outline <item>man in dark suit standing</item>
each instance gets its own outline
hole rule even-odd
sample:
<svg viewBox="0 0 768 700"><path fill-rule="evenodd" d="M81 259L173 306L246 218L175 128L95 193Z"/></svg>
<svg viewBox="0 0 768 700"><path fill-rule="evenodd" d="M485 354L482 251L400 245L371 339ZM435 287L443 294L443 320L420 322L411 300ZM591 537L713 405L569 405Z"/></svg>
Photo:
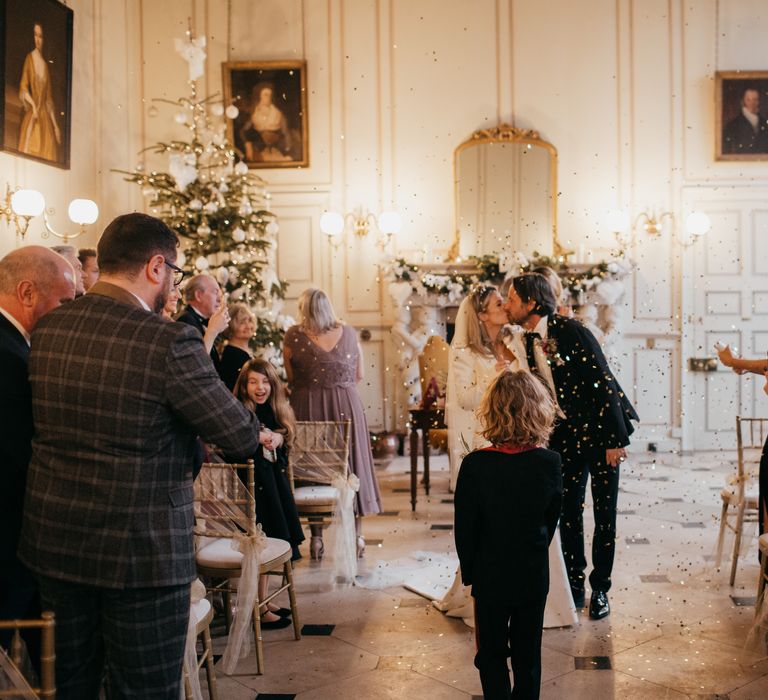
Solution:
<svg viewBox="0 0 768 700"><path fill-rule="evenodd" d="M601 619L611 613L607 593L611 586L611 575L615 551L616 519L620 464L626 457L625 447L633 430L630 419L638 420L638 416L611 372L598 343L590 331L577 321L555 314L556 300L546 277L536 273L522 275L513 279L505 306L510 322L521 324L526 331L526 348L530 370L554 393L562 416L552 435L549 448L560 453L563 463L563 505L560 525L563 553L576 607L584 607L586 561L584 549L583 514L587 480L590 475L595 525L592 548L593 569L589 578L592 591L589 613L593 619Z"/></svg>
<svg viewBox="0 0 768 700"><path fill-rule="evenodd" d="M224 302L221 289L212 276L204 274L197 274L188 281L184 289L184 297L187 305L177 319L178 322L185 323L196 328L203 337L205 345L217 370L219 366L219 356L214 347L215 338L227 327L229 320L227 306Z"/></svg>
<svg viewBox="0 0 768 700"><path fill-rule="evenodd" d="M751 86L742 91L739 114L723 127L722 144L723 153L730 154L768 153L768 122L765 115L760 113L760 92Z"/></svg>
<svg viewBox="0 0 768 700"><path fill-rule="evenodd" d="M227 391L209 361L198 333L185 325L167 322L159 314L173 285L180 283L183 273L175 264L178 237L159 220L137 212L118 217L106 228L97 247L101 277L85 296L47 315L34 331L29 365L35 427L19 556L39 578L42 602L56 613L56 673L59 698L97 699L105 665L108 670L110 691L117 697L179 699L190 599L190 583L196 576L193 546L193 487L191 475L195 438L199 434L235 459L246 459L258 448L259 428L256 418Z"/></svg>
<svg viewBox="0 0 768 700"><path fill-rule="evenodd" d="M40 616L36 581L19 560L16 554L22 522L22 509L33 434L32 412L28 368L30 333L44 315L62 303L73 299L75 294L75 274L70 264L57 253L41 246L27 246L13 251L0 260L0 466L4 483L0 491L0 620L21 619ZM30 635L26 639L34 645L37 635ZM6 644L6 639L0 636L0 644ZM39 655L30 650L33 660Z"/></svg>

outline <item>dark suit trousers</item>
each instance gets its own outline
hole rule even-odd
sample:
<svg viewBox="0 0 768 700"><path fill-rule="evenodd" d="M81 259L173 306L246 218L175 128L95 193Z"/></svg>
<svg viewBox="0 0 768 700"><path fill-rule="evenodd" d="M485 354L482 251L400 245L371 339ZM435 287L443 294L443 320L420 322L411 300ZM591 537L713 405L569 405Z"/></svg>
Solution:
<svg viewBox="0 0 768 700"><path fill-rule="evenodd" d="M94 700L98 699L106 665L110 699L135 698L163 700L176 700L180 697L184 651L190 607L190 585L150 588L109 589L85 585L39 576L43 608L53 610L56 617L55 643L57 700Z"/></svg>
<svg viewBox="0 0 768 700"><path fill-rule="evenodd" d="M583 515L587 481L590 476L595 526L592 547L592 559L593 569L588 579L592 590L608 591L611 586L611 575L615 552L616 519L619 479L619 468L606 465L604 448L588 448L577 454L569 454L570 450L562 452L563 495L560 528L562 548L570 584L575 595L583 595L587 562L585 557Z"/></svg>
<svg viewBox="0 0 768 700"><path fill-rule="evenodd" d="M546 593L541 599L512 605L486 601L481 598L475 598L475 626L478 649L474 662L480 673L484 699L489 700L539 700L541 677L541 641L546 597ZM507 657L511 659L514 685L511 689Z"/></svg>

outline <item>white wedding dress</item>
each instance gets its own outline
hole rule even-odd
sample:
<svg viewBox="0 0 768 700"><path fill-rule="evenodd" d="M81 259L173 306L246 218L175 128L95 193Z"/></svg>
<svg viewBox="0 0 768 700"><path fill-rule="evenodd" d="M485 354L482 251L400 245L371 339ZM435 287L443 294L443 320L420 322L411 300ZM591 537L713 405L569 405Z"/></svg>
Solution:
<svg viewBox="0 0 768 700"><path fill-rule="evenodd" d="M495 357L483 357L467 347L467 314L472 313L470 300L467 296L462 302L457 313L455 329L450 352L445 415L448 428L450 487L454 491L460 463L467 449L476 449L489 445L478 433L479 428L474 412L479 404L484 392L497 373ZM545 610L544 628L569 626L576 624L578 620L570 589L558 532L555 533L549 548L550 587ZM450 616L463 618L466 624L474 628L474 611L470 588L463 585L458 570L452 585L442 599L432 602L435 607ZM521 333L514 333L514 339L506 344L515 357L514 369L528 371L528 366Z"/></svg>

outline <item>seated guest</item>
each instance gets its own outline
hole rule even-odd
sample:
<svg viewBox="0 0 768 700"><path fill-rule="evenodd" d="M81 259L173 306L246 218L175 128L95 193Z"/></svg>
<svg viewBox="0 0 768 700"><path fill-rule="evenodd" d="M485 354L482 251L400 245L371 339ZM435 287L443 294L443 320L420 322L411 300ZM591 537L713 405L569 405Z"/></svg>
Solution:
<svg viewBox="0 0 768 700"><path fill-rule="evenodd" d="M561 459L558 454L544 448L553 427L555 407L543 384L529 373L504 371L493 381L477 410L483 437L491 443L490 447L470 452L462 461L455 493L455 538L463 583L471 586L475 604L477 651L474 665L479 669L484 698L516 698L534 700L539 698L541 675L541 643L544 612L549 586L548 548L556 529L562 497ZM514 694L511 690L507 660L510 655L514 681Z"/></svg>
<svg viewBox="0 0 768 700"><path fill-rule="evenodd" d="M181 314L176 320L193 326L200 332L207 350L210 354L214 367L218 368L219 360L218 354L214 347L215 340L226 327L229 319L227 307L223 300L223 294L217 282L209 275L197 274L188 281L184 290L184 297L187 305Z"/></svg>
<svg viewBox="0 0 768 700"><path fill-rule="evenodd" d="M33 432L31 397L28 375L28 360L30 349L30 334L40 319L55 307L75 297L75 273L70 264L58 254L42 246L26 246L13 251L0 260L0 466L3 486L0 490L0 620L40 617L40 608L36 582L29 571L16 556L22 522L22 510ZM39 634L24 634L33 660L39 659ZM6 646L10 639L9 633L3 631L0 635L0 645Z"/></svg>
<svg viewBox="0 0 768 700"><path fill-rule="evenodd" d="M75 247L70 245L57 245L50 248L66 259L72 266L75 272L76 293L76 297L82 296L85 292L83 269L81 262L78 257L77 251Z"/></svg>
<svg viewBox="0 0 768 700"><path fill-rule="evenodd" d="M233 390L241 369L246 362L251 359L252 355L250 350L249 343L255 332L255 317L248 307L242 303L235 303L230 305L228 311L230 320L223 334L227 342L222 352L218 368L219 375L229 389Z"/></svg>
<svg viewBox="0 0 768 700"><path fill-rule="evenodd" d="M78 252L78 258L82 266L82 270L84 286L85 292L95 284L99 276L99 271L97 259L97 252L95 248L81 248Z"/></svg>
<svg viewBox="0 0 768 700"><path fill-rule="evenodd" d="M285 388L275 369L268 361L261 359L252 359L243 366L236 383L234 394L248 409L255 413L261 427L259 439L260 445L254 457L255 505L257 520L267 536L288 541L291 545L294 559L300 558L298 547L305 540L291 489L287 472L289 450L294 439L296 419L287 398ZM279 608L271 603L261 609L262 628L279 628L291 624L285 620L291 612L287 609ZM259 599L267 597L268 575L261 575L259 585Z"/></svg>
<svg viewBox="0 0 768 700"><path fill-rule="evenodd" d="M181 298L181 295L177 286L174 286L169 293L165 304L161 312L161 316L171 321L174 320L178 310L178 303Z"/></svg>

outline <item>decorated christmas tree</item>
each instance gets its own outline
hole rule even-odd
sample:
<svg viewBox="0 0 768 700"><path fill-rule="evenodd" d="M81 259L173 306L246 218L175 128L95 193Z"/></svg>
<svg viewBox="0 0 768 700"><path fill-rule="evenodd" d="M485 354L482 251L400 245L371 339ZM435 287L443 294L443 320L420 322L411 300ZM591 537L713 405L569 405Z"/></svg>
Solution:
<svg viewBox="0 0 768 700"><path fill-rule="evenodd" d="M269 195L264 181L250 170L226 135L226 119L236 119L239 110L233 105L225 106L217 95L204 98L198 97L196 81L203 73L205 37L194 38L188 31L186 40L176 40L176 49L189 65L189 96L173 100L158 99L152 101L173 105L175 122L189 129L188 139L160 142L146 149L169 159L167 172L138 166L132 171L119 171L141 187L151 213L161 219L181 236L180 265L191 274L205 272L212 275L228 294L229 300L245 302L257 316L256 332L250 343L255 354L267 357L279 367L283 362L279 351L283 333L294 321L282 315L281 310L287 284L275 274L276 235L279 227L275 215L269 211ZM154 104L149 113L158 114Z"/></svg>

